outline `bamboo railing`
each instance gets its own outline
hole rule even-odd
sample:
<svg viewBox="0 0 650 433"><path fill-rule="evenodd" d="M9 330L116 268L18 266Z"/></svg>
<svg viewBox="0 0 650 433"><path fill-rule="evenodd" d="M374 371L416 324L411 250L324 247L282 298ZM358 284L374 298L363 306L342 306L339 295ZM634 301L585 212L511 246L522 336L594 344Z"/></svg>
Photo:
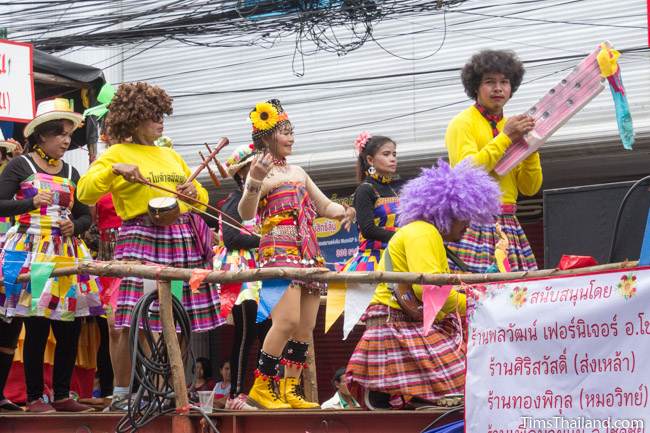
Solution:
<svg viewBox="0 0 650 433"><path fill-rule="evenodd" d="M533 271L481 274L440 274L378 271L370 272L337 272L324 268L264 268L237 272L213 271L206 275L205 282L222 283L256 281L281 278L308 281L344 281L350 283L377 283L382 282L437 285L480 284L523 279L534 279L582 274L632 268L637 266L637 261L621 262L567 270L549 269ZM78 274L117 277L131 276L160 281L182 280L189 281L192 275L192 269L177 268L131 262L104 262L96 261L55 269L50 276L62 276ZM19 282L29 281L31 274L25 273L18 277Z"/></svg>
<svg viewBox="0 0 650 433"><path fill-rule="evenodd" d="M217 283L255 281L281 278L308 281L344 281L350 283L376 283L383 282L417 284L446 285L466 284L471 285L526 279L534 279L609 271L631 268L637 266L637 261L630 261L569 270L552 269L521 272L482 274L437 274L402 272L334 272L324 268L265 268L237 272L213 271L206 275L204 282ZM177 396L175 403L178 414L187 414L188 403L185 380L179 346L173 322L169 281L176 280L190 281L193 270L130 262L101 262L97 261L53 269L51 276L62 276L78 274L117 277L133 276L158 281L160 308L163 332L172 370L173 387ZM193 428L188 418L183 416L174 416L171 430L175 433L193 433ZM311 376L308 386L313 402L316 394L315 376ZM31 274L25 273L18 276L18 281L29 281ZM311 359L312 375L315 375L314 359Z"/></svg>

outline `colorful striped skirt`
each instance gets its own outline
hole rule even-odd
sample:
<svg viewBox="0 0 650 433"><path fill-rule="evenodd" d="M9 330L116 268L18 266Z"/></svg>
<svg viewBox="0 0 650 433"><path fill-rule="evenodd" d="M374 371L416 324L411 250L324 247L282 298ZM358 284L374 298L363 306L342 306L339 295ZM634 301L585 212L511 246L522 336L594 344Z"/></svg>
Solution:
<svg viewBox="0 0 650 433"><path fill-rule="evenodd" d="M495 224L488 225L476 224L471 224L460 242L448 244L449 249L455 253L468 267L471 273L485 273L495 261L494 254L495 245L500 240L496 230ZM512 271L537 270L537 262L526 236L515 214L516 205L502 205L502 213L497 220L509 241L508 258ZM452 270L460 270L451 260L449 264Z"/></svg>
<svg viewBox="0 0 650 433"><path fill-rule="evenodd" d="M383 251L382 249L371 249L369 248L362 251L360 250L344 264L342 271L347 272L353 272L374 271L381 258Z"/></svg>
<svg viewBox="0 0 650 433"><path fill-rule="evenodd" d="M268 228L262 232L259 248L259 267L263 268L274 267L307 268L324 266L324 260L320 253L320 249L316 243L313 247L316 251L317 257L309 259L304 258L303 243L297 226L292 224L293 220L292 213L286 212L267 219L264 226ZM292 285L306 289L309 293L320 294L326 294L327 283L316 281L307 281L293 280Z"/></svg>
<svg viewBox="0 0 650 433"><path fill-rule="evenodd" d="M221 305L221 317L227 318L235 305L240 305L243 301L252 300L259 303L260 290L262 283L261 281L244 282L226 283L219 284L219 290ZM256 261L256 250L248 250L244 249L236 250L228 250L223 246L215 248L214 263L213 268L215 271L238 272L245 271L257 268Z"/></svg>
<svg viewBox="0 0 650 433"><path fill-rule="evenodd" d="M33 298L31 282L12 287L0 284L0 316L9 317L18 316L22 317L37 316L57 320L71 321L77 317L101 315L105 313L100 300L101 285L98 277L86 275L73 275L48 278L38 298ZM61 265L70 265L93 260L89 250L81 239L74 237L65 237L46 230L37 235L22 231L20 225L15 225L8 231L0 252L0 262L5 266L21 266L20 273L28 272L31 262L55 262Z"/></svg>
<svg viewBox="0 0 650 433"><path fill-rule="evenodd" d="M466 348L463 340L461 324L456 316L450 315L433 325L431 332L424 336L422 322L414 322L400 311L384 305L377 304L369 306L362 318L366 323L366 328L349 361L346 371L346 381L353 395L358 401L362 401L364 390L377 391L389 394L393 397L400 396L407 401L414 397L429 401L434 401L445 396L464 393Z"/></svg>
<svg viewBox="0 0 650 433"><path fill-rule="evenodd" d="M197 247L194 233L191 226L189 214L184 214L172 225L161 227L152 225L147 216L141 216L124 222L121 228L115 249L115 260L136 261L165 266L183 268L207 268ZM193 293L186 281L183 285L182 303L190 318L192 330L198 332L211 330L223 324L225 320L219 316L220 305L218 291L216 285L204 283L199 286L198 293ZM145 280L137 277L127 277L122 279L117 297L115 316L115 328L129 327L131 323L133 308L144 293ZM161 331L161 326L157 304L154 302L149 313L149 320L153 331ZM147 281L148 288L155 289L156 285L154 281Z"/></svg>

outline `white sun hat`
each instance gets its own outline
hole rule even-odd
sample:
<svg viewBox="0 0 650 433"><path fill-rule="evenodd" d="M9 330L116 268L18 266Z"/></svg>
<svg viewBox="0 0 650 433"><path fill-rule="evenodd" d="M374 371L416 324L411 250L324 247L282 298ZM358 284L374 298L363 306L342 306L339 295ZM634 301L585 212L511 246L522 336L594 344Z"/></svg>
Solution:
<svg viewBox="0 0 650 433"><path fill-rule="evenodd" d="M16 144L8 141L5 138L1 129L0 130L0 147L6 148L8 152L12 152L16 149Z"/></svg>
<svg viewBox="0 0 650 433"><path fill-rule="evenodd" d="M81 114L73 111L71 103L68 99L60 98L56 98L54 99L46 100L39 103L35 118L28 123L25 128L23 134L26 137L30 136L34 131L37 126L49 121L63 119L73 122L75 130L81 125L83 118Z"/></svg>

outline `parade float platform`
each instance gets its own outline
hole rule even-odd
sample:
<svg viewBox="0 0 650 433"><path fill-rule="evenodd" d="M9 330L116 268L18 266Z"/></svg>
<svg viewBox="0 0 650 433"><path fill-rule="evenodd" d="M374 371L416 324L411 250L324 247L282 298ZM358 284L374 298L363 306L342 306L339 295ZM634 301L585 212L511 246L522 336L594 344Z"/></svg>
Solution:
<svg viewBox="0 0 650 433"><path fill-rule="evenodd" d="M642 421L650 405L646 372L635 365L647 365L648 345L639 344L640 339L650 334L650 322L645 308L650 304L650 266L638 267L636 262L624 262L567 270L552 269L498 274L466 274L462 275L373 272L342 273L316 269L259 269L236 273L213 272L205 276L211 282L258 280L277 278L374 282L381 281L442 285L458 284L471 287L471 312L468 316L468 392L465 397L466 413L461 409L447 415L448 407L413 411L315 410L231 412L218 410L209 416L220 433L239 432L330 433L383 432L420 432L465 418L467 431L491 431L495 428L517 428L521 423L521 409L526 413L545 414L550 409L562 409L564 417L578 417L587 411L600 419L612 414L613 406L606 406L612 389L620 385L624 406L615 410L628 421ZM171 295L169 280L190 280L191 270L166 268L160 269L138 264L86 263L67 268L54 269L52 275L76 273L110 276L134 275L157 280L165 344L170 361L174 390L179 390L176 407L182 409L188 404L179 346L171 315ZM37 415L29 413L12 414L2 413L0 417L0 433L42 432L47 433L105 433L114 432L124 413L51 414ZM201 415L162 415L137 431L161 433L206 433L210 430ZM551 369L536 371L533 364L548 362L550 354L572 362L563 367L561 381ZM608 357L630 358L625 370L608 371ZM531 360L531 372L507 367L518 363L513 357ZM561 396L559 405L546 395ZM522 391L522 374L528 384ZM527 328L526 332L517 332L517 326ZM30 276L22 273L18 278L27 280ZM586 328L587 323L604 325ZM617 329L613 334L602 330ZM531 338L538 344L527 344ZM599 350L607 350L601 357Z"/></svg>
<svg viewBox="0 0 650 433"><path fill-rule="evenodd" d="M275 432L292 433L363 433L367 432L386 433L407 432L420 433L429 426L440 425L462 419L463 415L462 409L451 412L445 408L409 411L322 410L270 411L218 411L208 416L217 427L220 433L271 433ZM39 415L26 412L15 414L0 413L0 433L107 433L115 431L115 427L122 417L124 413L94 413L72 414L53 413ZM173 416L165 415L155 419L149 424L137 431L144 433L171 433ZM192 414L190 419L196 433L202 433L211 431L201 421L203 416Z"/></svg>

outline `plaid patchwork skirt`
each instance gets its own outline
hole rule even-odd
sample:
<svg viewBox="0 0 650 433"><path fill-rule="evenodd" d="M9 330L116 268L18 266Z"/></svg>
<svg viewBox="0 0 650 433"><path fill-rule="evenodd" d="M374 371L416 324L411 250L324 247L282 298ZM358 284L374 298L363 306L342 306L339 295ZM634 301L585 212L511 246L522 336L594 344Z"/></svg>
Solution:
<svg viewBox="0 0 650 433"><path fill-rule="evenodd" d="M366 329L355 349L348 363L345 377L349 388L358 401L362 401L364 389L404 397L407 401L414 397L429 401L434 401L445 396L464 393L466 348L463 338L461 324L457 317L449 315L440 322L436 322L428 335L424 336L422 323L412 321L402 312L384 305L370 305L362 318L366 323Z"/></svg>
<svg viewBox="0 0 650 433"><path fill-rule="evenodd" d="M19 290L13 292L0 281L0 317L9 318L14 316L27 317L34 316L43 317L53 320L71 321L78 317L104 315L105 311L100 300L101 285L99 277L87 275L73 275L47 278L39 297L33 297L31 282L26 282L19 285ZM33 262L57 262L63 266L92 261L92 257L90 251L82 240L75 237L64 237L45 230L39 234L32 234L21 231L17 225L10 229L0 247L0 280L3 280L2 267L9 264L20 266L20 273L28 272ZM15 262L16 258L8 258L20 255L20 263Z"/></svg>
<svg viewBox="0 0 650 433"><path fill-rule="evenodd" d="M491 265L495 263L494 252L495 246L499 239L494 225L471 224L460 242L448 244L449 249L466 263L471 273L485 273ZM537 262L526 236L517 218L514 214L516 207L512 205L504 205L502 209L503 213L498 217L497 221L501 226L509 241L508 258L512 271L537 270ZM449 261L450 269L459 270L453 262Z"/></svg>
<svg viewBox="0 0 650 433"><path fill-rule="evenodd" d="M136 261L181 268L207 268L197 247L194 233L190 224L189 214L184 214L172 225L161 227L152 225L147 216L141 216L124 222L118 237L114 255L116 260ZM225 320L219 316L220 305L218 291L216 285L204 283L198 288L198 293L193 293L186 281L183 285L182 303L190 318L192 331L198 332L211 330L223 324ZM145 280L137 277L127 277L122 279L117 297L115 316L115 328L130 327L134 306L143 295L145 290ZM154 331L162 331L157 304L154 302L149 313L149 321ZM155 289L155 282L147 281L148 288Z"/></svg>

